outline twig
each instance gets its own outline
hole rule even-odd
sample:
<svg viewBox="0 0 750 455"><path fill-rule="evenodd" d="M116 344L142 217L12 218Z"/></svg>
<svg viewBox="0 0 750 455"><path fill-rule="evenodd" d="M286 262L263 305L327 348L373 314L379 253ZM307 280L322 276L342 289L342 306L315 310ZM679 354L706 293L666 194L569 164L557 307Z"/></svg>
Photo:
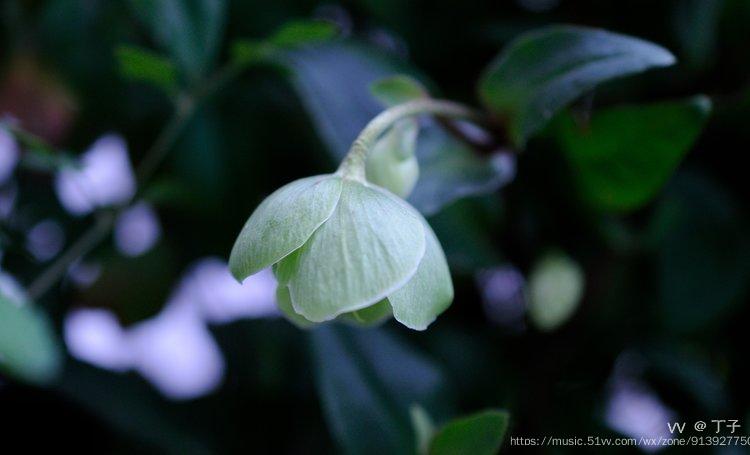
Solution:
<svg viewBox="0 0 750 455"><path fill-rule="evenodd" d="M136 169L137 187L139 191L155 172L179 138L180 134L195 112L199 104L206 98L217 91L232 79L239 74L241 68L231 64L218 71L200 88L192 93L179 97L173 115L164 127L151 147L146 153ZM38 299L51 289L54 285L67 271L71 264L87 254L105 238L114 225L116 218L126 207L122 206L113 211L103 212L98 218L96 223L88 229L61 255L36 278L28 287L28 295L34 300Z"/></svg>
<svg viewBox="0 0 750 455"><path fill-rule="evenodd" d="M27 292L29 296L32 300L36 300L49 290L60 278L68 270L69 266L96 246L108 233L114 223L115 217L115 213L111 212L103 212L98 218L95 224L91 226L60 256L33 281L29 286Z"/></svg>

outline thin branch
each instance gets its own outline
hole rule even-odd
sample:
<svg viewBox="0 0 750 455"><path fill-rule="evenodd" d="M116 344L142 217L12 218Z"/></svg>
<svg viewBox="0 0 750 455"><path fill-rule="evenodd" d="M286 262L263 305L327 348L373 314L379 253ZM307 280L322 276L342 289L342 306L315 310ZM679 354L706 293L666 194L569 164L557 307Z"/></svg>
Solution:
<svg viewBox="0 0 750 455"><path fill-rule="evenodd" d="M178 100L173 114L143 158L136 169L137 187L139 191L155 172L178 140L185 126L190 120L201 102L221 88L240 73L241 68L231 64L218 71L200 88L193 93L181 96ZM127 207L123 206L114 211L103 212L98 218L96 223L88 229L61 255L34 280L28 288L28 293L31 298L36 300L47 292L64 276L71 264L83 257L104 240L114 226L116 218Z"/></svg>
<svg viewBox="0 0 750 455"><path fill-rule="evenodd" d="M115 213L111 212L103 212L97 219L96 223L88 228L70 247L36 278L29 286L27 290L28 295L32 300L36 300L49 290L67 271L71 264L87 253L102 241L106 236L114 224L115 217Z"/></svg>

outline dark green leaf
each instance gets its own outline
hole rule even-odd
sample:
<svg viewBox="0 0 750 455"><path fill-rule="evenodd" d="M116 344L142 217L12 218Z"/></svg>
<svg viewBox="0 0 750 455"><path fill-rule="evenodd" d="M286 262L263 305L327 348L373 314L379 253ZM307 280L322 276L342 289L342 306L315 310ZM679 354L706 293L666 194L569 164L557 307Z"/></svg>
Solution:
<svg viewBox="0 0 750 455"><path fill-rule="evenodd" d="M599 84L615 78L641 72L650 68L670 66L676 61L671 53L659 46L639 39L598 29L572 26L551 26L524 34L509 45L488 68L480 81L479 92L482 101L496 114L507 121L512 141L519 147L523 147L528 139L543 128L559 110Z"/></svg>
<svg viewBox="0 0 750 455"><path fill-rule="evenodd" d="M315 361L317 382L325 415L334 437L346 453L369 454L410 454L414 452L415 438L410 424L409 407L416 403L434 412L437 406L446 406L449 398L446 394L444 380L441 373L432 363L380 329L357 329L328 324L312 331L313 357Z"/></svg>
<svg viewBox="0 0 750 455"><path fill-rule="evenodd" d="M119 64L120 72L126 79L153 84L169 93L175 92L177 81L177 74L174 65L166 58L148 50L132 46L123 45L117 48L116 55Z"/></svg>
<svg viewBox="0 0 750 455"><path fill-rule="evenodd" d="M429 453L433 455L462 455L466 454L477 455L493 455L498 453L507 429L509 421L509 416L507 412L499 410L487 410L461 419L457 419L449 423L439 431L432 441Z"/></svg>
<svg viewBox="0 0 750 455"><path fill-rule="evenodd" d="M674 330L685 331L700 330L711 326L729 315L731 310L741 303L750 282L750 237L746 219L742 215L735 201L717 184L699 175L686 174L678 176L668 190L654 220L653 228L656 235L659 293L661 315L666 326Z"/></svg>
<svg viewBox="0 0 750 455"><path fill-rule="evenodd" d="M20 380L40 384L48 383L57 377L62 366L62 352L56 336L46 315L28 302L5 293L0 293L0 370Z"/></svg>
<svg viewBox="0 0 750 455"><path fill-rule="evenodd" d="M565 116L560 119L558 137L564 152L571 163L573 174L581 194L593 207L603 210L622 211L638 208L653 198L670 177L683 157L688 152L702 130L711 108L711 103L708 98L700 96L685 100L648 105L617 107L595 112L588 125L577 125L572 116Z"/></svg>
<svg viewBox="0 0 750 455"><path fill-rule="evenodd" d="M131 0L136 13L151 29L154 39L168 52L182 74L190 81L194 81L210 71L218 52L223 35L226 6L224 0Z"/></svg>

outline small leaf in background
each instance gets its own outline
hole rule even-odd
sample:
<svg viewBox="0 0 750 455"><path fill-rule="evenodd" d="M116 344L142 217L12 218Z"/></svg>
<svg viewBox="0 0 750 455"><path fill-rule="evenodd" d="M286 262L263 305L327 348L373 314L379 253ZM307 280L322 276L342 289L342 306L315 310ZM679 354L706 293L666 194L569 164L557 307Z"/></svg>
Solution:
<svg viewBox="0 0 750 455"><path fill-rule="evenodd" d="M431 455L462 455L466 454L477 455L493 455L497 454L502 444L509 422L509 416L507 412L499 410L488 410L467 417L451 421L436 434L431 443L429 453Z"/></svg>
<svg viewBox="0 0 750 455"><path fill-rule="evenodd" d="M415 83L410 83L404 74L414 75L415 71L402 63L370 48L351 42L335 42L309 49L301 49L287 53L281 60L291 71L292 81L333 159L337 163L342 159L359 133L371 119L383 110L382 105L371 92L371 84L380 85L379 94L388 86L392 88L391 97L395 101L396 85L402 93L416 93ZM432 215L448 204L460 198L493 192L508 180L507 166L495 166L500 162L492 158L480 157L467 146L435 125L430 123L419 137L417 144L417 160L419 164L420 176L409 199L416 208L426 215ZM412 87L405 91L406 84Z"/></svg>
<svg viewBox="0 0 750 455"><path fill-rule="evenodd" d="M256 40L241 39L234 42L231 48L231 60L233 64L240 66L247 66L262 62L270 57L274 54L274 48L264 41Z"/></svg>
<svg viewBox="0 0 750 455"><path fill-rule="evenodd" d="M232 44L232 61L239 65L250 65L274 56L275 53L297 47L321 43L335 38L339 31L335 24L319 20L295 20L285 24L266 40L239 39Z"/></svg>
<svg viewBox="0 0 750 455"><path fill-rule="evenodd" d="M116 49L115 54L119 64L120 72L125 78L130 80L149 83L162 89L169 94L174 93L177 86L177 74L174 65L166 58L151 51L133 46L123 45Z"/></svg>
<svg viewBox="0 0 750 455"><path fill-rule="evenodd" d="M416 453L419 455L424 455L428 454L430 443L436 431L433 421L425 409L418 405L413 405L410 409L410 413L412 425L416 438Z"/></svg>
<svg viewBox="0 0 750 455"><path fill-rule="evenodd" d="M639 39L598 29L574 26L550 26L524 34L509 44L484 73L479 85L479 92L482 102L493 112L508 123L510 137L516 146L523 147L529 138L542 129L560 109L603 82L644 71L651 68L669 66L675 62L673 55L662 47Z"/></svg>
<svg viewBox="0 0 750 455"><path fill-rule="evenodd" d="M419 129L419 123L411 117L398 122L385 133L374 145L371 150L366 163L366 177L368 181L385 188L403 198L409 197L419 178L419 166L415 154Z"/></svg>
<svg viewBox="0 0 750 455"><path fill-rule="evenodd" d="M336 37L338 33L338 29L335 24L326 21L318 20L295 20L286 23L269 38L268 42L273 45L284 48L306 45L327 41Z"/></svg>
<svg viewBox="0 0 750 455"><path fill-rule="evenodd" d="M428 92L420 82L406 75L397 75L385 78L375 82L370 86L370 90L374 97L387 106L392 106L417 99L423 98L428 96Z"/></svg>
<svg viewBox="0 0 750 455"><path fill-rule="evenodd" d="M696 331L708 328L727 317L741 304L750 284L750 237L747 223L736 201L719 185L700 174L685 173L677 176L668 189L655 215L652 225L657 253L659 309L665 325L669 328L680 332Z"/></svg>
<svg viewBox="0 0 750 455"><path fill-rule="evenodd" d="M535 264L530 274L528 284L529 315L535 326L544 331L551 331L562 325L573 315L579 304L583 294L585 282L584 274L579 265L570 258L559 253L551 253Z"/></svg>
<svg viewBox="0 0 750 455"><path fill-rule="evenodd" d="M62 352L51 324L46 315L14 292L7 292L7 277L0 275L2 290L0 290L0 370L20 380L38 384L46 384L56 378L62 366Z"/></svg>
<svg viewBox="0 0 750 455"><path fill-rule="evenodd" d="M345 453L368 453L413 454L416 442L410 423L409 408L416 403L436 415L444 415L450 401L441 371L427 359L381 329L356 329L338 325L328 324L312 330L312 351L320 397L326 419L335 439Z"/></svg>
<svg viewBox="0 0 750 455"><path fill-rule="evenodd" d="M151 29L152 35L162 48L168 52L182 75L192 83L209 72L218 53L224 30L226 5L224 0L131 0L134 11Z"/></svg>
<svg viewBox="0 0 750 455"><path fill-rule="evenodd" d="M577 125L571 115L562 116L556 135L572 167L573 175L582 197L596 209L611 211L624 211L636 209L650 201L667 181L700 134L711 110L711 102L707 97L699 96L684 100L644 105L615 107L595 112L588 125Z"/></svg>

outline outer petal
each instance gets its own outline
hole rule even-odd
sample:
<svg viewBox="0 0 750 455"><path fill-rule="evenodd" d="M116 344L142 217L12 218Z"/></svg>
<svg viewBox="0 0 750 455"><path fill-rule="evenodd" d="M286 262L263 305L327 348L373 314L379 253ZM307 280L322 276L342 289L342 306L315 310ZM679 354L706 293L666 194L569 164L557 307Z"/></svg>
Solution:
<svg viewBox="0 0 750 455"><path fill-rule="evenodd" d="M278 285L276 292L277 306L287 320L299 328L306 329L316 324L308 320L294 311L289 294L289 291L287 287L283 285Z"/></svg>
<svg viewBox="0 0 750 455"><path fill-rule="evenodd" d="M342 313L358 310L374 304L405 284L416 271L425 249L425 235L420 216L402 200L383 189L344 178L339 204L333 214L310 238L290 261L293 272L287 274L291 299L296 312L315 322L329 320ZM285 260L278 268L284 268L289 264Z"/></svg>
<svg viewBox="0 0 750 455"><path fill-rule="evenodd" d="M395 319L411 329L418 330L424 330L441 313L451 304L454 294L452 282L447 262L440 243L426 221L423 222L426 239L426 251L417 271L411 280L404 286L388 296Z"/></svg>
<svg viewBox="0 0 750 455"><path fill-rule="evenodd" d="M392 311L391 306L387 299L384 299L375 304L365 308L341 315L340 319L351 323L355 325L367 327L379 325L392 317Z"/></svg>
<svg viewBox="0 0 750 455"><path fill-rule="evenodd" d="M277 262L303 245L316 229L330 217L334 210L341 194L342 182L340 178L332 175L323 175L301 179L288 184L277 190L262 202L249 218L237 239L231 253L229 263L232 273L239 281Z"/></svg>

